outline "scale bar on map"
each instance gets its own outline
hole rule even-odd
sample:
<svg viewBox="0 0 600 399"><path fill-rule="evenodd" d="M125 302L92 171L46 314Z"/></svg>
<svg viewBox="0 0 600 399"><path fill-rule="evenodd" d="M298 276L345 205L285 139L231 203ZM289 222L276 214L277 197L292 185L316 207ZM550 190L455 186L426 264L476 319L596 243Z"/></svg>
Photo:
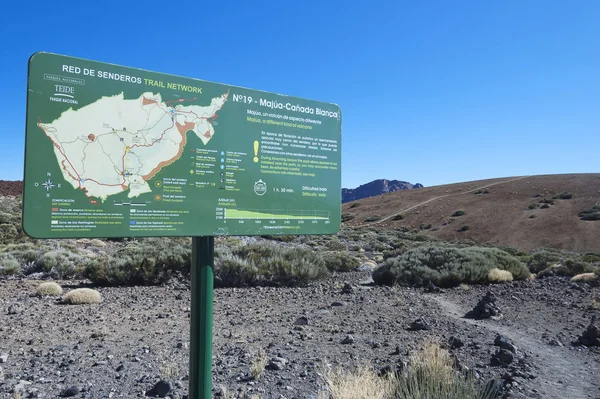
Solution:
<svg viewBox="0 0 600 399"><path fill-rule="evenodd" d="M114 202L113 205L118 206L146 206L146 204L144 203L140 203L122 202Z"/></svg>
<svg viewBox="0 0 600 399"><path fill-rule="evenodd" d="M224 209L224 219L249 219L288 220L329 220L330 211L322 210L285 210L271 209L259 210L261 209L251 210Z"/></svg>

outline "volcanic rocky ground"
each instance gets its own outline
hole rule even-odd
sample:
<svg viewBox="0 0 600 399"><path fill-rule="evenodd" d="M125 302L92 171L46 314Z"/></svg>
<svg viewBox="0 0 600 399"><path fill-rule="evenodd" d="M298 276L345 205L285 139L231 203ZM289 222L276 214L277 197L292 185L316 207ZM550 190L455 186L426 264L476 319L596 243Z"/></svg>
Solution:
<svg viewBox="0 0 600 399"><path fill-rule="evenodd" d="M505 398L600 398L600 348L581 345L579 338L600 311L592 305L593 287L585 283L571 283L567 278L553 277L537 280L440 290L373 286L369 272L340 273L302 288L215 289L214 298L213 359L213 391L215 397L316 398L323 385L322 373L330 366L351 367L369 361L377 369L402 367L409 354L429 340L440 341L455 354L459 367L475 370L482 379L500 377L505 389ZM77 398L143 398L161 379L171 398L186 398L188 382L190 292L187 280L173 280L164 287L144 287L96 288L102 293L102 303L93 305L62 305L54 298L36 296L37 280L4 279L0 284L0 398L33 397L54 398L71 395ZM254 381L249 370L262 351L269 362L262 376ZM484 297L490 299L476 316L464 317ZM62 284L66 291L86 284L70 281ZM492 313L492 318L478 318Z"/></svg>

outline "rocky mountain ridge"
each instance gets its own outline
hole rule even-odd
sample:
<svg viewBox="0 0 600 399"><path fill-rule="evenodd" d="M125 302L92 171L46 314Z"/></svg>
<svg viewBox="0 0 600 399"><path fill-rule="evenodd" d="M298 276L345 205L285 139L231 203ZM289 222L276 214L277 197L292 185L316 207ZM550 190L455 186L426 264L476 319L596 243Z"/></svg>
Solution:
<svg viewBox="0 0 600 399"><path fill-rule="evenodd" d="M424 186L419 183L414 184L405 181L382 179L377 179L353 189L342 188L342 203L348 202L360 199L379 195L397 191L415 188L423 188Z"/></svg>

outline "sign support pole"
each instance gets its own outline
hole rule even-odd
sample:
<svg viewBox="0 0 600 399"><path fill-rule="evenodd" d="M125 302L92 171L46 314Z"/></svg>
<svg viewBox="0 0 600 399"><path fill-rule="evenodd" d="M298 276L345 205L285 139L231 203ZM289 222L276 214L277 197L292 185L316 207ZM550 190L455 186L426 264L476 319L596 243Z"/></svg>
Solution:
<svg viewBox="0 0 600 399"><path fill-rule="evenodd" d="M191 310L190 333L190 359L189 382L189 399L211 399L212 381L212 335L213 313L213 297L214 275L213 271L214 257L214 237L210 236L192 237L191 286Z"/></svg>

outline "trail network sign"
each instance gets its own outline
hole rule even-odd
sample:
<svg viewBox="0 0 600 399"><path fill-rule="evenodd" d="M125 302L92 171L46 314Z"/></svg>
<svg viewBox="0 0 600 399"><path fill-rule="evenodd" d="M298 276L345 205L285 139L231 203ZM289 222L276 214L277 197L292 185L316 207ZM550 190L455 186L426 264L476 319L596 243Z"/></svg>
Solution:
<svg viewBox="0 0 600 399"><path fill-rule="evenodd" d="M60 55L41 52L30 56L28 73L23 220L24 230L30 237L47 238L312 234L333 234L339 231L341 220L341 110L337 105Z"/></svg>

